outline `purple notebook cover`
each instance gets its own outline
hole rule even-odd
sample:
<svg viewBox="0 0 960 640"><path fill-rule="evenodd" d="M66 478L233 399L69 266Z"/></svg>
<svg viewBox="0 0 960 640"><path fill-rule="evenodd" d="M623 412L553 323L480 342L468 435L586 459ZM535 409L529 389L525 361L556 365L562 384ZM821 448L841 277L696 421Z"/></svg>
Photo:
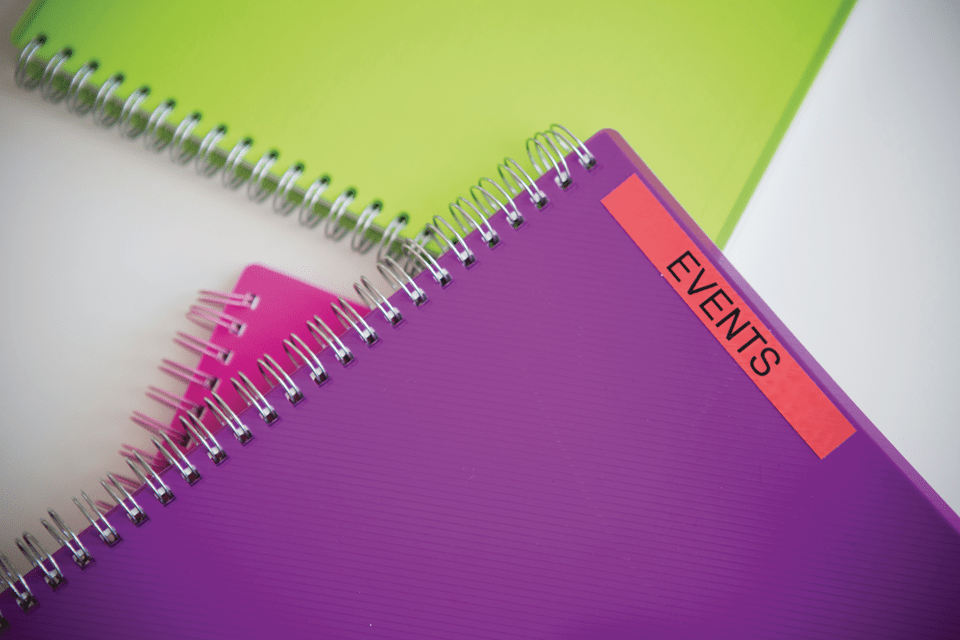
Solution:
<svg viewBox="0 0 960 640"><path fill-rule="evenodd" d="M242 416L257 437L244 447L223 430L219 438L230 458L217 468L199 451L190 456L204 477L191 487L171 468L163 476L178 498L163 508L144 490L136 495L152 519L137 529L115 510L107 516L124 538L109 549L89 529L80 536L97 561L82 572L61 551L56 557L69 582L53 594L34 570L26 577L40 604L24 615L7 591L0 599L11 638L494 638L592 640L651 638L957 638L960 630L960 522L785 331L616 133L604 130L586 142L599 164L589 172L570 160L574 185L562 192L549 173L537 182L551 201L539 212L524 195L516 200L527 222L514 231L499 212L491 220L503 241L491 251L473 234L467 240L478 260L467 270L449 253L439 259L454 281L443 290L425 273L416 278L431 300L416 309L402 293L391 298L406 320L393 328L377 313L368 317L381 339L368 348L352 330L343 338L357 359L344 368L327 351L320 354L332 378L318 389L302 370L293 377L307 398L293 407L276 388L267 396L283 417L270 428L249 411ZM635 173L682 226L857 430L822 460L799 436L602 205L600 200Z"/></svg>

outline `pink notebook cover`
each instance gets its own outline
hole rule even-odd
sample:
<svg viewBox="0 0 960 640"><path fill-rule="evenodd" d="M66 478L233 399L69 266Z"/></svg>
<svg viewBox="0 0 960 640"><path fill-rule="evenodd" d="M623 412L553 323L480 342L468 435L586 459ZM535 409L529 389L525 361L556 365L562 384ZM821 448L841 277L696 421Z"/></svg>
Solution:
<svg viewBox="0 0 960 640"><path fill-rule="evenodd" d="M218 420L205 417L210 410L205 402L213 390L233 412L241 413L249 404L231 382L241 371L263 394L278 383L273 379L268 383L258 369L258 360L264 361L266 353L287 373L297 369L281 344L295 332L314 353L322 348L305 327L305 322L317 315L338 335L346 331L330 307L338 302L338 295L263 265L252 264L245 267L231 293L232 299L215 292L201 292L199 301L187 314L200 326L189 334L179 334L175 340L181 346L202 353L196 366L186 366L173 359L165 361L161 368L187 383L187 389L179 396L154 388L147 392L150 397L176 411L168 425L162 425L148 416L135 416L134 421L163 427L176 443L190 450L195 446L179 418L189 413L201 419L214 434L223 427ZM157 469L165 468L169 462L158 452L140 452ZM362 316L370 311L359 303L345 299ZM212 327L210 338L200 337ZM227 304L217 304L218 299L226 300Z"/></svg>

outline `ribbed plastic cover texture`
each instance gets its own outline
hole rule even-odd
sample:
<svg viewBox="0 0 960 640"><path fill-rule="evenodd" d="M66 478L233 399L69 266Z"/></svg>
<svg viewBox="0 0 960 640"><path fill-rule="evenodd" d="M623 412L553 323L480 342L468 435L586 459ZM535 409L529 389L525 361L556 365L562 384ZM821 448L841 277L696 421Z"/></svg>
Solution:
<svg viewBox="0 0 960 640"><path fill-rule="evenodd" d="M957 520L807 356L747 288L739 291L858 429L823 461L803 442L602 206L599 199L636 172L680 222L688 224L682 210L614 132L601 132L587 142L600 164L589 172L573 165L574 187L561 192L549 176L539 182L551 201L541 212L518 197L528 223L513 231L499 213L492 221L504 241L492 251L470 236L478 262L466 270L449 254L439 260L455 278L442 290L425 273L418 278L431 302L415 309L402 293L392 298L406 318L396 329L370 314L381 341L369 349L351 332L345 339L357 358L345 368L323 353L332 380L318 389L301 370L294 378L308 398L293 408L276 389L268 396L283 418L270 428L244 413L257 438L246 447L220 432L230 459L218 468L194 452L203 479L190 488L170 469L165 476L178 498L164 509L143 491L137 495L152 519L137 530L115 511L110 517L125 539L109 550L88 531L82 536L97 562L83 573L59 553L69 583L53 594L33 572L27 579L41 603L29 616L20 613L7 591L0 600L14 638L316 638L609 640L636 638L956 638L960 632L960 537ZM732 283L741 281L717 253L690 230Z"/></svg>

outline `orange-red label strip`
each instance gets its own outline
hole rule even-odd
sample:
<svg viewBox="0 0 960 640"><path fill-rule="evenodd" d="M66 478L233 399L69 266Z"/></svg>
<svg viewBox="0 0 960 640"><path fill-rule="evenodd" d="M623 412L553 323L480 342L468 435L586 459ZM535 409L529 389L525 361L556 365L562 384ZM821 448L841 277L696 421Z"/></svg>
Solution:
<svg viewBox="0 0 960 640"><path fill-rule="evenodd" d="M689 307L802 438L822 460L855 432L854 428L705 256L639 178L634 174L602 199L603 204Z"/></svg>

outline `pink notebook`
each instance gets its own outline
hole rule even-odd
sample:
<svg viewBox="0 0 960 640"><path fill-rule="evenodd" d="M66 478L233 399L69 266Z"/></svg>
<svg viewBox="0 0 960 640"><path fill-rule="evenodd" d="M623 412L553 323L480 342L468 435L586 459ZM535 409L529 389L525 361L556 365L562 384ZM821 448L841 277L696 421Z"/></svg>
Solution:
<svg viewBox="0 0 960 640"><path fill-rule="evenodd" d="M196 366L186 366L175 359L165 359L160 368L188 385L181 396L152 386L147 392L148 396L176 412L169 425L137 412L132 419L158 437L164 432L180 447L191 449L198 444L183 423L185 419L195 430L199 428L193 419L198 418L215 434L222 426L221 421L205 419L209 411L240 412L250 404L231 381L248 382L263 394L279 383L271 368L279 375L296 370L290 354L302 365L302 358L298 353L322 348L304 324L317 316L339 335L344 329L330 306L341 304L338 295L263 265L253 264L245 267L231 292L201 291L197 302L188 309L187 316L199 326L192 333L179 332L173 340L180 346L201 356ZM158 452L139 452L158 471L170 463ZM368 313L368 308L351 300L343 300L362 315ZM129 447L120 453L130 457L135 450Z"/></svg>

